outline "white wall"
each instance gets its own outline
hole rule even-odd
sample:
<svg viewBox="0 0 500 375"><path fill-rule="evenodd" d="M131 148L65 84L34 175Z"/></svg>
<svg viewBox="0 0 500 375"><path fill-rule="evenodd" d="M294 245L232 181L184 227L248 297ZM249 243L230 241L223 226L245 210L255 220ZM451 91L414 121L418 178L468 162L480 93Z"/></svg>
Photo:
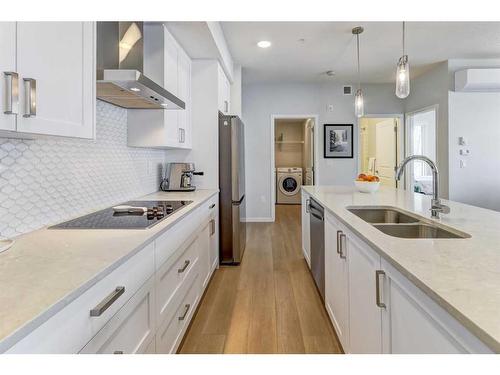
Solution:
<svg viewBox="0 0 500 375"><path fill-rule="evenodd" d="M500 197L498 193L500 186L500 93L470 93L449 91L449 176L450 182L449 189L450 199L482 207L500 211ZM455 59L448 62L450 91L454 88L454 73L458 70L469 68L500 68L500 59ZM468 156L460 156L459 149L469 149L472 153ZM458 141L459 136L465 137L468 144L464 146L459 146ZM460 159L464 160L466 164L465 168L460 168Z"/></svg>
<svg viewBox="0 0 500 375"><path fill-rule="evenodd" d="M500 93L476 93L450 92L449 101L449 117L450 127L449 131L450 153L449 159L450 165L450 199L473 205L500 211ZM468 156L459 156L459 149L470 149L472 153ZM468 144L464 146L459 146L458 141L459 136L465 137ZM460 168L460 158L466 162L466 168Z"/></svg>
<svg viewBox="0 0 500 375"><path fill-rule="evenodd" d="M358 171L358 136L357 121L353 112L354 96L343 96L341 84L272 83L274 84L247 84L243 86L242 105L242 113L246 128L246 176L247 216L249 220L263 220L271 218L271 148L273 140L271 138L271 115L319 115L319 121L316 127L319 132L319 139L317 150L319 154L319 163L316 167L316 183L321 185L342 184L351 184ZM323 159L323 127L324 123L354 124L354 159ZM403 112L403 103L394 94L394 85L363 85L365 97L365 114L391 114ZM328 104L333 104L333 111L328 111Z"/></svg>

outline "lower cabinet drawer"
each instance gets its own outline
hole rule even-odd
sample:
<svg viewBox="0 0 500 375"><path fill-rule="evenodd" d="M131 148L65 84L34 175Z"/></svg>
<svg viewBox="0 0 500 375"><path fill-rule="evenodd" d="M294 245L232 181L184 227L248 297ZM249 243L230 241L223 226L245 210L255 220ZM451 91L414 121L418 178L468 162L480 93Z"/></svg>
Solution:
<svg viewBox="0 0 500 375"><path fill-rule="evenodd" d="M7 353L78 353L106 324L117 312L138 290L154 273L154 244L151 243L128 260L44 323L8 350Z"/></svg>
<svg viewBox="0 0 500 375"><path fill-rule="evenodd" d="M193 315L200 298L201 285L198 272L188 279L185 282L186 290L185 295L181 302L170 316L160 325L156 335L156 349L157 353L168 354L175 353L179 345Z"/></svg>
<svg viewBox="0 0 500 375"><path fill-rule="evenodd" d="M156 273L156 307L157 311L156 315L158 323L164 321L169 313L172 309L172 305L178 304L179 300L182 296L183 283L188 279L193 272L198 272L198 263L199 253L198 249L197 236L193 235L179 248L173 256L166 261Z"/></svg>
<svg viewBox="0 0 500 375"><path fill-rule="evenodd" d="M84 354L127 354L144 353L148 351L148 347L151 343L155 332L155 314L154 277L151 277L141 288L117 313L80 352Z"/></svg>

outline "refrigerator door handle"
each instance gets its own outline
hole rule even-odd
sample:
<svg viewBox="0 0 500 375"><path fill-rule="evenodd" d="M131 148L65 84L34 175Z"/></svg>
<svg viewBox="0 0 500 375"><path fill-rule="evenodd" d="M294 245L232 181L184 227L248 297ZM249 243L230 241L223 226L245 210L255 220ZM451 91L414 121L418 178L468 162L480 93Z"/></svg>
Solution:
<svg viewBox="0 0 500 375"><path fill-rule="evenodd" d="M241 200L236 201L232 201L232 204L235 205L241 205L241 204L243 201L245 197L245 195L244 195L239 199Z"/></svg>

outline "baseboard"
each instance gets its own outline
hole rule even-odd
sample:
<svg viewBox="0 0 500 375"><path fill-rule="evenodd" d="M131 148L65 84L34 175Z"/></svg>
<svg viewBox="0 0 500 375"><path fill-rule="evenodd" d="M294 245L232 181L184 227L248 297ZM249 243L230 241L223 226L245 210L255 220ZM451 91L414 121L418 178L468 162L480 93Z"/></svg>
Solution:
<svg viewBox="0 0 500 375"><path fill-rule="evenodd" d="M248 217L243 219L244 222L274 222L274 220L270 217Z"/></svg>

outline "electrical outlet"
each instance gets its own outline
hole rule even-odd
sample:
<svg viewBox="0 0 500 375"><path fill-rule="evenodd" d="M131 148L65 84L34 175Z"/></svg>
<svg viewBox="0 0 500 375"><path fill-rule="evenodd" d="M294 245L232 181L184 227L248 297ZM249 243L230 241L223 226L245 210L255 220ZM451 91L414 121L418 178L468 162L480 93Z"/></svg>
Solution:
<svg viewBox="0 0 500 375"><path fill-rule="evenodd" d="M334 108L333 104L328 104L327 107L327 111L329 112L333 112L334 110Z"/></svg>

